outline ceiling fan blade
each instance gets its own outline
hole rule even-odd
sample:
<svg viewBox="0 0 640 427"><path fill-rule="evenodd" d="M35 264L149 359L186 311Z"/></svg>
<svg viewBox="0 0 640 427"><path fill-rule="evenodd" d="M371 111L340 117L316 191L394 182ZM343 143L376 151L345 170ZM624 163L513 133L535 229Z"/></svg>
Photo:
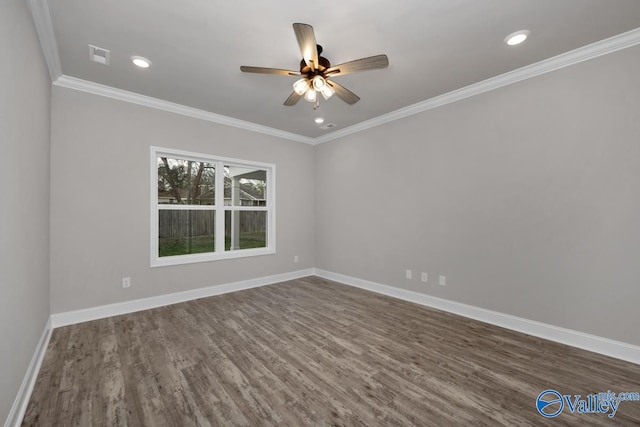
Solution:
<svg viewBox="0 0 640 427"><path fill-rule="evenodd" d="M261 67L245 66L241 66L240 69L243 72L255 73L266 74L272 74L288 76L297 76L301 74L299 71L297 71L278 69Z"/></svg>
<svg viewBox="0 0 640 427"><path fill-rule="evenodd" d="M283 105L288 106L292 106L296 104L303 96L304 95L299 95L294 91L285 101Z"/></svg>
<svg viewBox="0 0 640 427"><path fill-rule="evenodd" d="M364 71L374 69L386 68L389 64L388 57L384 54L360 59L348 62L331 67L325 71L325 75L340 76L360 71Z"/></svg>
<svg viewBox="0 0 640 427"><path fill-rule="evenodd" d="M305 63L313 70L318 69L318 54L316 41L314 31L311 25L299 23L294 23L293 26L296 37Z"/></svg>
<svg viewBox="0 0 640 427"><path fill-rule="evenodd" d="M335 94L341 99L345 102L350 105L354 104L360 100L360 98L352 92L341 85L333 81L327 81L328 84L335 90Z"/></svg>

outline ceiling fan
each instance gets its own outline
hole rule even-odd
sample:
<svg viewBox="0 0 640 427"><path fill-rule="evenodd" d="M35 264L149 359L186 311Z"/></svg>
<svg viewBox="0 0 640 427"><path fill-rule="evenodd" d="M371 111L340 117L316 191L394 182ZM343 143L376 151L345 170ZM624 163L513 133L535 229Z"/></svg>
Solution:
<svg viewBox="0 0 640 427"><path fill-rule="evenodd" d="M293 106L303 97L314 104L314 109L319 107L319 93L326 100L335 94L347 104L352 105L361 100L358 96L333 80L334 77L345 75L360 71L385 68L389 65L388 57L384 54L360 59L333 66L326 58L320 56L323 50L321 46L316 44L313 26L294 22L293 27L302 55L299 71L249 66L241 66L240 70L244 72L290 76L303 76L293 84L294 91L284 102L284 106Z"/></svg>

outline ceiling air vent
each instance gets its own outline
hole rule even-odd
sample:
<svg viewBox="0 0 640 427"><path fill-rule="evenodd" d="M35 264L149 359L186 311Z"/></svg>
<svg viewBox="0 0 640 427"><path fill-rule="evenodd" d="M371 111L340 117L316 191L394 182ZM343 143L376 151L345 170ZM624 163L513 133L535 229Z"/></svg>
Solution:
<svg viewBox="0 0 640 427"><path fill-rule="evenodd" d="M333 128L337 126L335 123L328 123L319 127L321 128L319 129L327 130Z"/></svg>
<svg viewBox="0 0 640 427"><path fill-rule="evenodd" d="M93 45L89 45L90 60L104 65L109 65L110 51Z"/></svg>

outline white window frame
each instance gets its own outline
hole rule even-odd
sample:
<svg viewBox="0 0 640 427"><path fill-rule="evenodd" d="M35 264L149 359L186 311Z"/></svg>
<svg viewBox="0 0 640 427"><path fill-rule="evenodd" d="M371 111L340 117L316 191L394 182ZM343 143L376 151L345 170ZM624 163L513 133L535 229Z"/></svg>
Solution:
<svg viewBox="0 0 640 427"><path fill-rule="evenodd" d="M168 266L272 254L276 254L275 207L275 192L276 166L272 164L236 159L161 147L151 146L150 151L150 191L151 195L150 224L150 267ZM214 164L216 169L215 178L215 205L166 205L158 203L158 173L157 158L163 156ZM158 252L159 214L160 209L183 210L211 210L215 212L214 228L215 232L215 252L160 257ZM225 166L255 167L266 171L267 181L267 192L266 206L224 206L224 166ZM260 248L225 250L225 211L267 211L266 247Z"/></svg>

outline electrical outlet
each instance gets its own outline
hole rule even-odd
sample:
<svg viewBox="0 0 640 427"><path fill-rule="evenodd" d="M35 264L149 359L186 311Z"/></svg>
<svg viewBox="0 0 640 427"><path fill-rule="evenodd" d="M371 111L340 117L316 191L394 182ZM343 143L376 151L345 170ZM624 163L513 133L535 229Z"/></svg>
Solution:
<svg viewBox="0 0 640 427"><path fill-rule="evenodd" d="M439 275L439 285L442 286L446 286L446 276L441 275L440 277Z"/></svg>
<svg viewBox="0 0 640 427"><path fill-rule="evenodd" d="M129 277L123 277L122 280L122 287L125 288L129 288L131 285L131 278Z"/></svg>
<svg viewBox="0 0 640 427"><path fill-rule="evenodd" d="M424 282L428 282L428 276L426 272L422 272L421 275L421 281Z"/></svg>
<svg viewBox="0 0 640 427"><path fill-rule="evenodd" d="M293 259L294 263L298 263L299 261L299 256L297 255L295 255Z"/></svg>
<svg viewBox="0 0 640 427"><path fill-rule="evenodd" d="M407 279L411 280L412 278L412 271L409 269L407 269L406 272L406 279Z"/></svg>

